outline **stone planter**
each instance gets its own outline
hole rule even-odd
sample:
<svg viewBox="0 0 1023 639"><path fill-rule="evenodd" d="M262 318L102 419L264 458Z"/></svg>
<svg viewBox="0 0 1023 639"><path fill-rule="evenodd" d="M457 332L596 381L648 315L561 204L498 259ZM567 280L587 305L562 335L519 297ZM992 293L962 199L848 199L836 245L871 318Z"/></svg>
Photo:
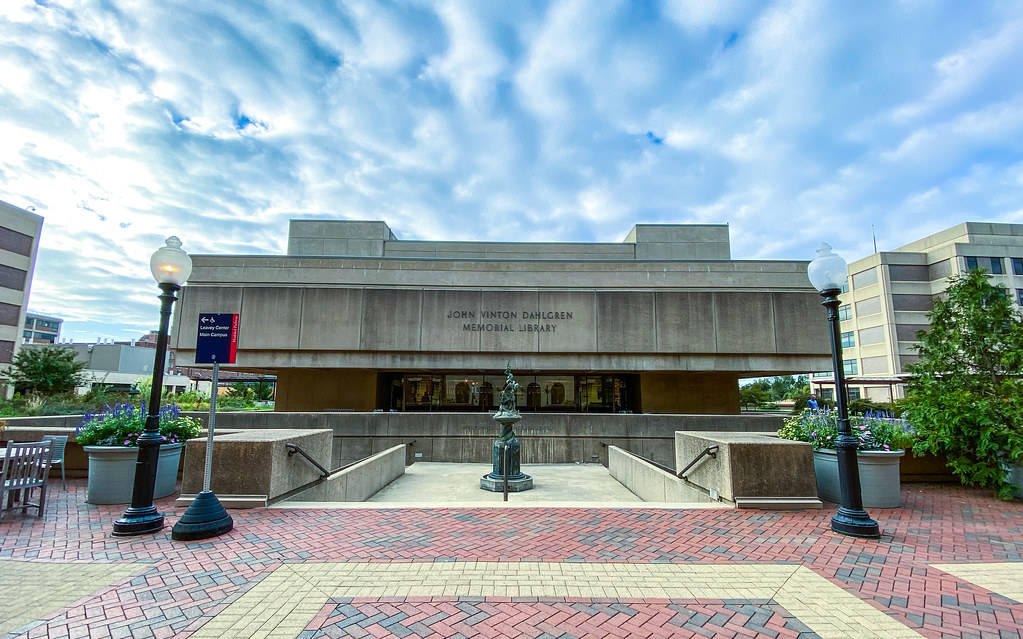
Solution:
<svg viewBox="0 0 1023 639"><path fill-rule="evenodd" d="M131 504L136 463L138 456L138 447L83 446L84 450L88 456L88 477L87 502L93 504ZM179 464L184 443L161 445L159 454L154 495L154 499L168 496L175 492Z"/></svg>
<svg viewBox="0 0 1023 639"><path fill-rule="evenodd" d="M1023 464L1008 464L1008 481L1015 486L1015 490L1014 497L1023 498Z"/></svg>
<svg viewBox="0 0 1023 639"><path fill-rule="evenodd" d="M905 451L900 449L891 451L857 451L863 507L886 508L898 507L900 503L900 461ZM822 499L839 504L841 500L838 476L837 452L831 449L814 450L814 467L817 480L818 496Z"/></svg>

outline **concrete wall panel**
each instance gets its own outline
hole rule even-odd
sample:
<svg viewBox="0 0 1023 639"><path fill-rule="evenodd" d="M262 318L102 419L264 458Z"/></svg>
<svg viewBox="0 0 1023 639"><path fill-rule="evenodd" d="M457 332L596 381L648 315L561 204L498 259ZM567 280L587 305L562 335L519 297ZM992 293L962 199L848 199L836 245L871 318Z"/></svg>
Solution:
<svg viewBox="0 0 1023 639"><path fill-rule="evenodd" d="M479 321L485 325L494 324L494 330L484 330L480 332L481 339L480 350L487 352L499 351L516 352L538 352L540 332L524 330L527 325L552 323L546 320L530 319L523 316L528 313L536 313L539 309L538 293L534 291L483 291L481 309L483 313L497 313L498 317L482 317ZM514 313L514 317L504 318L503 313Z"/></svg>
<svg viewBox="0 0 1023 639"><path fill-rule="evenodd" d="M650 352L655 350L654 294L650 292L603 292L597 294L598 352Z"/></svg>
<svg viewBox="0 0 1023 639"><path fill-rule="evenodd" d="M772 353L777 351L773 301L771 295L766 293L714 293L716 324L717 353Z"/></svg>
<svg viewBox="0 0 1023 639"><path fill-rule="evenodd" d="M655 294L656 318L657 352L713 353L716 349L715 330L713 312L713 294L708 292L684 293L680 292L661 292Z"/></svg>
<svg viewBox="0 0 1023 639"><path fill-rule="evenodd" d="M426 350L441 351L480 351L481 331L472 330L473 325L481 324L480 314L482 297L480 291L436 290L423 291L422 349Z"/></svg>
<svg viewBox="0 0 1023 639"><path fill-rule="evenodd" d="M249 288L244 290L239 328L238 349L297 348L302 304L302 289L275 287L266 288Z"/></svg>
<svg viewBox="0 0 1023 639"><path fill-rule="evenodd" d="M555 326L554 332L539 333L539 348L541 352L584 352L597 350L597 339L595 301L595 294L591 292L559 291L540 291L539 296L539 308L541 312L571 313L571 319L564 317L536 320L537 323L551 324Z"/></svg>
<svg viewBox="0 0 1023 639"><path fill-rule="evenodd" d="M352 350L358 349L360 342L360 331L362 314L363 294L362 289L326 288L304 289L299 347L303 349Z"/></svg>
<svg viewBox="0 0 1023 639"><path fill-rule="evenodd" d="M180 293L181 298L177 305L175 316L177 323L177 330L172 333L171 345L187 348L195 348L197 337L197 330L199 313L229 313L233 314L241 312L242 289L237 287L197 287L185 286Z"/></svg>
<svg viewBox="0 0 1023 639"><path fill-rule="evenodd" d="M361 342L360 347L365 350L418 350L420 346L420 327L422 307L422 292L417 290L380 289L365 291L363 309Z"/></svg>
<svg viewBox="0 0 1023 639"><path fill-rule="evenodd" d="M826 352L830 344L825 310L820 303L820 295L815 293L773 293L772 297L775 322L775 336L777 348L780 352L806 354Z"/></svg>

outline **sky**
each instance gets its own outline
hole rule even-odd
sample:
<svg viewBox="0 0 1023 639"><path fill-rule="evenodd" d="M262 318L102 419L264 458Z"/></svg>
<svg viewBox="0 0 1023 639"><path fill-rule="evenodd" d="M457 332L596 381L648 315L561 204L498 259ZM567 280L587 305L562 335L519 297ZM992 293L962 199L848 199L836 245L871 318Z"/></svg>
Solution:
<svg viewBox="0 0 1023 639"><path fill-rule="evenodd" d="M29 309L65 319L61 336L79 341L137 338L158 324L158 291L148 270L149 255L171 234L192 254L284 254L291 218L386 220L399 239L620 242L635 223L728 223L733 259L811 259L817 244L826 240L849 261L892 248L964 221L1023 222L1023 1L741 2L731 0L450 2L188 1L101 0L90 2L4 0L0 10L0 200L45 216Z"/></svg>

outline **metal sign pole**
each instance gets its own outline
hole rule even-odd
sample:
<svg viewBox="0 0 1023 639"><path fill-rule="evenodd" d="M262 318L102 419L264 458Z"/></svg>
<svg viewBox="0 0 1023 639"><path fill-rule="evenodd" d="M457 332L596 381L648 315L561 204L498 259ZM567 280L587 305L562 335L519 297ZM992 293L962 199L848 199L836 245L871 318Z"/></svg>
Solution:
<svg viewBox="0 0 1023 639"><path fill-rule="evenodd" d="M213 450L215 419L217 393L219 386L219 362L214 361L213 367L211 392L210 399L210 410L208 424L208 432L205 463L203 491L211 491L211 473L213 454Z"/></svg>
<svg viewBox="0 0 1023 639"><path fill-rule="evenodd" d="M221 362L234 364L236 357L238 314L199 313L195 357L196 364L213 364L213 368L203 484L203 490L196 495L192 502L172 529L171 539L185 541L205 539L225 534L233 529L233 520L211 489L211 480L217 392L219 385L219 367Z"/></svg>

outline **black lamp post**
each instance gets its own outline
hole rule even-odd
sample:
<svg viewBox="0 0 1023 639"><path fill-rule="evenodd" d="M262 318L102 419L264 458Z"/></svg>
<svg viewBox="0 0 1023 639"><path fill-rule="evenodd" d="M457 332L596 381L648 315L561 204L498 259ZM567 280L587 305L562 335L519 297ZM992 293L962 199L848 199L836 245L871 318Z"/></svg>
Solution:
<svg viewBox="0 0 1023 639"><path fill-rule="evenodd" d="M847 264L839 255L832 253L829 244L823 243L818 247L816 257L809 263L808 276L813 286L818 289L823 299L822 303L826 308L830 330L835 386L836 405L838 413L838 434L835 441L841 499L840 507L831 520L831 529L841 534L858 537L878 538L880 534L878 525L863 508L857 459L858 441L852 434L846 403L846 390L840 338L840 329L838 313L840 288L847 278Z"/></svg>
<svg viewBox="0 0 1023 639"><path fill-rule="evenodd" d="M167 238L165 246L157 250L151 258L151 269L161 291L161 313L153 373L152 388L144 431L137 441L139 451L136 464L132 500L131 505L114 524L113 534L117 536L131 536L157 532L164 527L164 517L156 508L153 502L161 437L159 431L159 415L167 348L169 322L173 303L177 299L175 295L190 274L192 267L190 258L181 248L181 242L176 236Z"/></svg>

